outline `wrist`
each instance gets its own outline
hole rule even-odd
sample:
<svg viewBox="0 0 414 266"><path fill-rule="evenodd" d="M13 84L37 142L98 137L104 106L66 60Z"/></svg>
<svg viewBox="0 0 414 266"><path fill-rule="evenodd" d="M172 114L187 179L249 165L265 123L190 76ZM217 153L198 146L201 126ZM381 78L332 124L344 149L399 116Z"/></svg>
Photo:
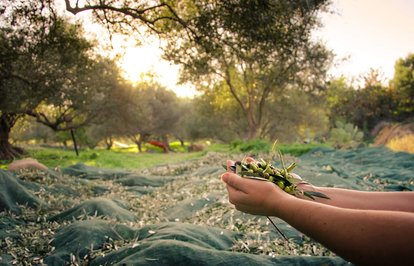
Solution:
<svg viewBox="0 0 414 266"><path fill-rule="evenodd" d="M272 205L273 209L271 217L272 216L276 216L282 219L283 219L293 210L291 206L295 205L297 200L300 200L294 196L284 192L283 192L272 200ZM274 202L278 202L275 205Z"/></svg>

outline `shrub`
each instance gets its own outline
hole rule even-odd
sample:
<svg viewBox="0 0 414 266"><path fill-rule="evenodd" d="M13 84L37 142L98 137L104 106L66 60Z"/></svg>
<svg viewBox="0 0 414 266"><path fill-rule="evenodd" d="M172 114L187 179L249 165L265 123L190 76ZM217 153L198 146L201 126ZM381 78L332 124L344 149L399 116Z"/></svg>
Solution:
<svg viewBox="0 0 414 266"><path fill-rule="evenodd" d="M358 127L353 125L349 123L344 123L340 121L336 121L336 127L331 130L330 135L328 141L332 143L334 147L339 148L355 148L361 145L364 136L362 132L358 128Z"/></svg>

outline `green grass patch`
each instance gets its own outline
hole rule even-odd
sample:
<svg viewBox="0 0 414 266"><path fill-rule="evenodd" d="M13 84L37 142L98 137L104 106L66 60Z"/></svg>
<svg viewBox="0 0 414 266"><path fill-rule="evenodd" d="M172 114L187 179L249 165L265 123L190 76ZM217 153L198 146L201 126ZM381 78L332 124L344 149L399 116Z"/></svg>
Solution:
<svg viewBox="0 0 414 266"><path fill-rule="evenodd" d="M236 152L247 153L260 153L262 152L267 153L272 151L273 144L264 140L258 139L254 140L248 141L237 140L233 141L229 146L229 150ZM276 144L276 151L279 150L283 154L288 154L294 156L299 156L310 151L315 148L322 147L330 147L328 144L314 143L305 144L301 143L294 143L290 144Z"/></svg>
<svg viewBox="0 0 414 266"><path fill-rule="evenodd" d="M118 148L111 150L100 149L92 150L81 150L78 158L73 150L66 150L59 148L31 147L27 147L28 155L51 168L58 167L66 167L80 162L90 166L109 168L142 169L158 165L174 163L200 158L210 151L214 152L229 153L244 153L247 155L262 152L271 152L272 145L262 140L256 140L244 142L239 140L229 144L219 144L217 143L206 146L204 151L200 152L184 152L186 148L177 143L173 143L173 149L177 151L166 154L159 150L145 148L146 152L138 153L135 145L127 148ZM299 156L317 147L331 147L327 144L297 144L278 144L276 148L286 155ZM0 161L0 169L7 169L7 165L12 161Z"/></svg>
<svg viewBox="0 0 414 266"><path fill-rule="evenodd" d="M219 152L227 153L231 151L231 148L229 144L215 143L208 145L205 147L206 151Z"/></svg>
<svg viewBox="0 0 414 266"><path fill-rule="evenodd" d="M183 153L170 153L166 154L162 153L138 153L133 149L129 149L103 150L81 150L79 156L76 156L75 152L71 150L65 150L56 148L31 147L27 149L29 156L36 159L48 167L66 167L80 162L90 166L93 166L105 168L119 168L140 169L163 164L174 163L199 158L205 155L205 152Z"/></svg>
<svg viewBox="0 0 414 266"><path fill-rule="evenodd" d="M282 154L288 154L294 156L299 156L306 153L315 148L319 148L323 147L327 148L328 147L332 147L328 144L318 143L300 144L302 143L295 143L293 144L277 144L276 148L281 151Z"/></svg>

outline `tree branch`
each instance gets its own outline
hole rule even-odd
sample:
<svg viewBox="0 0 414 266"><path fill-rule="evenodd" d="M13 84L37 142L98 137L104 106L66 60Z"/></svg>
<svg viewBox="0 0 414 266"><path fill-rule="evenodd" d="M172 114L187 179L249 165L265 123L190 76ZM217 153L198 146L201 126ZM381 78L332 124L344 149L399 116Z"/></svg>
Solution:
<svg viewBox="0 0 414 266"><path fill-rule="evenodd" d="M96 5L84 5L83 7L79 7L79 2L77 1L75 7L71 6L70 0L65 0L66 10L70 12L75 15L81 12L92 10L112 11L126 15L139 20L143 22L153 30L158 32L153 26L157 21L165 19L176 21L186 28L187 27L187 23L179 17L172 7L165 3L161 3L156 5L141 9L137 8L123 7L117 7L101 3ZM149 19L143 15L153 10L160 9L165 7L171 12L172 16L160 16L153 19ZM106 18L109 23L110 20Z"/></svg>
<svg viewBox="0 0 414 266"><path fill-rule="evenodd" d="M237 96L236 90L233 85L231 81L229 67L226 63L225 70L225 78L226 82L229 87L231 93L236 100L238 102L246 116L248 115L247 110L245 106L238 95Z"/></svg>

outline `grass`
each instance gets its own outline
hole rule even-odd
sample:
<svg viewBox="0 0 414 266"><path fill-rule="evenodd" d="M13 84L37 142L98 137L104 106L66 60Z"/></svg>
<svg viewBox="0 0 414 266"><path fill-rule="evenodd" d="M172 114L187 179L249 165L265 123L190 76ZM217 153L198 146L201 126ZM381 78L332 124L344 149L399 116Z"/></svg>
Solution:
<svg viewBox="0 0 414 266"><path fill-rule="evenodd" d="M401 151L410 153L414 153L414 136L413 134L409 134L402 137L392 138L386 146L390 149L394 151Z"/></svg>
<svg viewBox="0 0 414 266"><path fill-rule="evenodd" d="M258 139L258 140L245 141L237 140L233 142L229 145L229 149L231 150L249 154L249 153L272 152L273 144L263 140ZM299 156L310 151L315 148L326 147L332 147L328 144L316 143L293 143L289 144L277 143L276 147L276 151L280 151L282 154L294 156Z"/></svg>
<svg viewBox="0 0 414 266"><path fill-rule="evenodd" d="M74 151L55 148L32 147L27 149L29 156L36 159L48 167L66 167L81 162L87 165L92 166L108 168L119 168L140 169L162 164L174 163L199 158L205 155L205 152L183 153L170 153L166 154L153 152L138 153L132 149L126 149L106 150L102 149L96 150L81 150L78 158Z"/></svg>
<svg viewBox="0 0 414 266"><path fill-rule="evenodd" d="M299 143L296 143L292 144L278 144L276 148L280 150L283 154L288 154L294 156L299 156L306 153L315 148L326 148L333 147L328 144L315 143L303 144Z"/></svg>
<svg viewBox="0 0 414 266"><path fill-rule="evenodd" d="M118 148L110 150L103 149L87 150L81 150L78 158L73 150L66 150L59 148L50 148L35 146L25 147L28 152L28 156L36 159L45 165L50 168L59 167L63 168L80 162L90 166L109 168L141 169L164 164L169 164L186 161L203 157L207 152L230 153L242 153L249 154L256 151L241 151L228 144L219 144L217 143L205 146L205 150L200 152L185 152L185 149L177 143L172 143L171 147L175 151L167 154L162 153L162 150L156 147L145 147L146 152L138 153L136 146L132 146L127 148ZM277 148L285 155L299 156L309 151L314 148L321 147L328 147L328 145L320 144L278 144ZM10 161L0 161L0 169L6 169ZM261 152L270 152L270 147L269 150L264 150Z"/></svg>

